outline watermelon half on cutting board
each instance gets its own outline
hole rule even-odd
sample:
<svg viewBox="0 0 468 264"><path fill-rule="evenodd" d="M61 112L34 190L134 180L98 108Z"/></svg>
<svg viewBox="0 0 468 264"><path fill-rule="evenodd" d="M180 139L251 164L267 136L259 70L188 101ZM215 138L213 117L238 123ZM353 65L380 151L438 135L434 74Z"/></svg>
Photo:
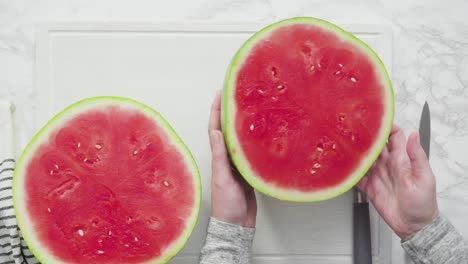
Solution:
<svg viewBox="0 0 468 264"><path fill-rule="evenodd" d="M386 143L392 127L394 110L394 100L391 82L383 63L372 49L356 37L333 24L320 19L301 17L284 20L271 25L254 34L236 53L229 67L225 80L222 102L222 126L231 158L243 177L260 192L283 200L298 201L316 201L328 199L346 192L360 180L376 159Z"/></svg>
<svg viewBox="0 0 468 264"><path fill-rule="evenodd" d="M59 113L40 130L24 150L18 161L13 180L13 194L15 211L21 231L30 249L41 263L113 263L166 263L183 247L195 226L200 208L201 186L198 168L190 152L168 123L152 108L130 99L117 97L96 97L77 102Z"/></svg>

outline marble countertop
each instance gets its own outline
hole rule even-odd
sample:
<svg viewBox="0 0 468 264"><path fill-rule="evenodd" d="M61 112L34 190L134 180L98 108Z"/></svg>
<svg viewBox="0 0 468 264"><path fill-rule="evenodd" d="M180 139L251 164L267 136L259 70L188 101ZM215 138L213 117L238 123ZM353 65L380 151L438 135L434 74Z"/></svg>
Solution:
<svg viewBox="0 0 468 264"><path fill-rule="evenodd" d="M427 99L431 108L433 129L432 133L431 164L437 177L437 190L441 211L448 216L464 236L468 238L468 226L466 222L468 215L468 21L466 17L468 9L468 1L464 0L397 0L393 1L371 0L348 1L328 0L245 0L163 1L149 0L131 1L101 0L0 0L0 99L6 99L26 106L31 105L34 91L34 31L36 22L45 21L219 21L227 22L246 21L269 21L294 16L315 16L340 24L380 24L392 28L394 36L393 81L396 99L396 109L395 122L404 128L407 133L417 130L422 106ZM32 107L26 107L26 111L34 111Z"/></svg>

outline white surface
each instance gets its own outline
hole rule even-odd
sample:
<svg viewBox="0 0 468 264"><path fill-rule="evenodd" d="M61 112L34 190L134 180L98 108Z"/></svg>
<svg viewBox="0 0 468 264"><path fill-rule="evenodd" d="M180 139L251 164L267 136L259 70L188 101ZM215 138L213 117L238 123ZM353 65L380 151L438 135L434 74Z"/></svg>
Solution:
<svg viewBox="0 0 468 264"><path fill-rule="evenodd" d="M13 101L28 123L23 127L27 129L25 139L31 136L34 111L33 95L35 91L34 80L34 54L35 36L34 31L36 23L47 21L67 21L100 22L117 21L142 22L182 21L211 23L216 22L259 22L295 16L314 16L338 23L382 24L391 28L394 33L393 81L396 103L395 122L408 133L417 130L421 110L425 100L430 103L432 119L431 165L436 176L439 207L461 233L468 239L468 161L467 156L468 138L468 22L466 18L468 0L441 1L437 0L361 0L357 1L341 0L180 0L163 1L159 0L139 0L135 1L113 0L0 0L0 98ZM403 252L396 237L392 249L395 259ZM399 258L392 263L403 263Z"/></svg>
<svg viewBox="0 0 468 264"><path fill-rule="evenodd" d="M87 97L101 95L114 95L131 97L147 104L159 111L173 126L192 151L201 171L203 186L203 204L198 225L191 239L174 263L195 263L205 236L205 228L209 214L210 154L207 133L207 123L210 104L216 90L222 87L224 74L232 56L244 41L264 24L212 24L197 23L133 24L129 23L115 24L69 24L45 24L39 27L36 45L36 112L37 128L41 126L59 110L77 100ZM352 241L352 204L350 192L342 197L325 202L306 204L284 202L259 195L259 207L258 226L254 247L254 258L258 264L269 263L351 263ZM374 48L391 71L391 32L381 26L343 26L358 36ZM379 216L372 214L372 226L375 263L390 263L391 237Z"/></svg>

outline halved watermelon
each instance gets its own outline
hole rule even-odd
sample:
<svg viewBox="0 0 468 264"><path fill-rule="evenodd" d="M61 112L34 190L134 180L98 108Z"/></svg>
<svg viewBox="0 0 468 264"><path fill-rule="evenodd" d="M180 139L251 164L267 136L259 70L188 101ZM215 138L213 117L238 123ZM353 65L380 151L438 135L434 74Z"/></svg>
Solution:
<svg viewBox="0 0 468 264"><path fill-rule="evenodd" d="M294 201L315 201L329 199L345 192L355 185L367 171L383 149L392 127L394 108L393 91L389 77L383 64L373 50L355 36L328 22L314 18L301 17L284 20L266 27L255 34L238 50L229 67L224 86L222 106L222 125L231 158L243 177L260 192L280 199Z"/></svg>
<svg viewBox="0 0 468 264"><path fill-rule="evenodd" d="M40 130L24 150L18 161L13 180L13 190L15 211L22 234L34 255L43 263L165 263L179 251L188 239L196 223L200 207L201 187L198 169L189 151L167 122L155 111L147 106L129 99L117 97L96 97L77 102L61 112Z"/></svg>

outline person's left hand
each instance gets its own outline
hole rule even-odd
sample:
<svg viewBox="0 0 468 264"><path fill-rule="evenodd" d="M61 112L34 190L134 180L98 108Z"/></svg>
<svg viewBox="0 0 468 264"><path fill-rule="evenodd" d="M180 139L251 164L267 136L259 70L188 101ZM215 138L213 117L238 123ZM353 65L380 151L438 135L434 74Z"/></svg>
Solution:
<svg viewBox="0 0 468 264"><path fill-rule="evenodd" d="M220 103L221 99L220 92L218 92L212 105L208 129L212 154L212 172L211 189L212 211L212 216L221 221L246 227L255 227L256 221L257 206L255 193L253 189L242 177L230 162L220 124Z"/></svg>

